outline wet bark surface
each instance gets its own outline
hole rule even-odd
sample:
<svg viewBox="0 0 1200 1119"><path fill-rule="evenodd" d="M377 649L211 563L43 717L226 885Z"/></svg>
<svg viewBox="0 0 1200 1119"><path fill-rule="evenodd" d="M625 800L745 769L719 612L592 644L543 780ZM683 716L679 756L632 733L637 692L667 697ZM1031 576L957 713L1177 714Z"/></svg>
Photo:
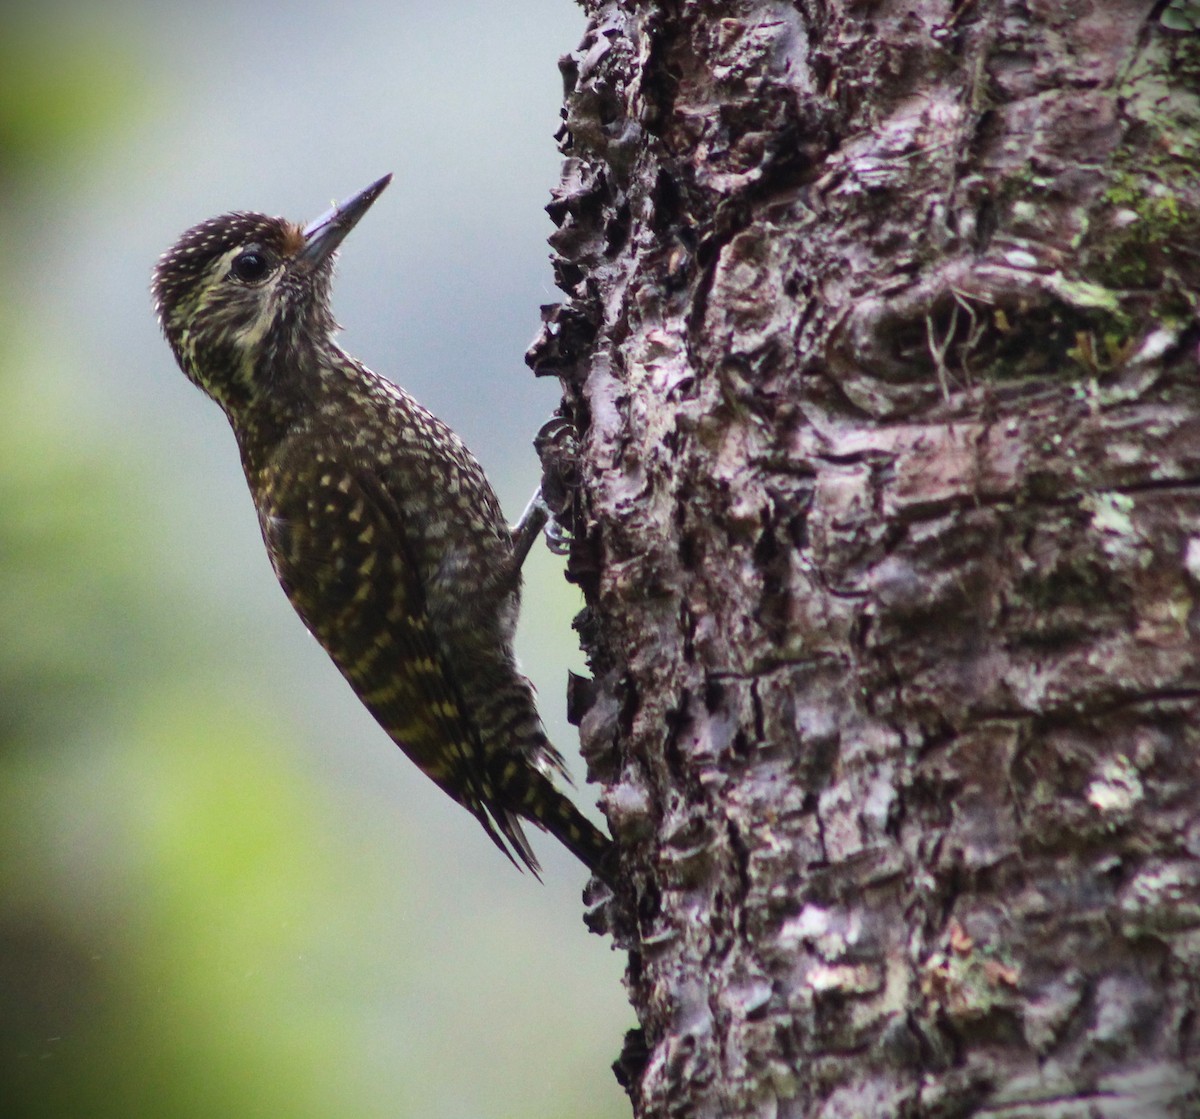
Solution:
<svg viewBox="0 0 1200 1119"><path fill-rule="evenodd" d="M642 1025L619 1065L638 1116L1196 1116L1200 937L1200 385L1195 312L1200 280L1200 39L1172 28L1160 2L896 2L589 3L585 40L565 60L564 171L549 210L563 303L548 308L529 362L564 383L563 419L543 440L551 499L574 534L569 571L587 595L579 627L594 677L574 684L572 706L623 862L618 894L591 916L629 952L628 989Z"/></svg>

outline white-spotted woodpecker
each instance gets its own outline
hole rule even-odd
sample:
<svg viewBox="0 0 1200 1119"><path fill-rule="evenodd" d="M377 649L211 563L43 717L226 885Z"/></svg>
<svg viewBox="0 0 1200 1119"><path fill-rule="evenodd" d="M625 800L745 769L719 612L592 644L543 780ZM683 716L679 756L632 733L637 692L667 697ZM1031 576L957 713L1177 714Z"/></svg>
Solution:
<svg viewBox="0 0 1200 1119"><path fill-rule="evenodd" d="M530 684L515 664L513 638L519 606L521 561L541 522L509 529L484 471L455 433L399 387L363 366L337 346L329 297L336 248L391 180L386 176L305 226L257 213L233 212L190 229L157 263L151 288L162 329L184 374L222 407L232 426L272 567L294 608L390 738L438 785L473 814L508 858L539 871L520 822L523 818L551 833L595 872L606 874L610 841L555 787L552 777L565 775L561 758L544 733Z"/></svg>

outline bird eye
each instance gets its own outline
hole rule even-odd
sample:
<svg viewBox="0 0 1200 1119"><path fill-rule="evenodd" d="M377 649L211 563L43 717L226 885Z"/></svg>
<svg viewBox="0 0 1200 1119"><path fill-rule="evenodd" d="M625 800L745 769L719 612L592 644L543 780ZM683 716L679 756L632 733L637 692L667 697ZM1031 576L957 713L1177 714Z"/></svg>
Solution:
<svg viewBox="0 0 1200 1119"><path fill-rule="evenodd" d="M271 263L266 253L257 249L248 249L233 259L230 269L230 274L236 279L242 282L251 284L260 282L265 279L271 270Z"/></svg>

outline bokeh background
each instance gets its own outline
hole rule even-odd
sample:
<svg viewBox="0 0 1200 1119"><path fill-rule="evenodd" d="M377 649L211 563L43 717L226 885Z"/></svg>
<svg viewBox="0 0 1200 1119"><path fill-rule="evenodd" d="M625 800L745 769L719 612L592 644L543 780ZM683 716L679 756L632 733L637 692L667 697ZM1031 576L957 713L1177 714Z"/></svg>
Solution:
<svg viewBox="0 0 1200 1119"><path fill-rule="evenodd" d="M49 3L0 7L0 1114L10 1117L563 1117L605 1119L628 1113L609 1066L632 1019L621 986L622 958L581 925L583 869L537 834L546 885L509 867L468 815L435 790L387 741L291 612L269 569L224 416L178 373L153 321L146 285L155 259L189 225L230 208L259 209L304 220L390 169L397 178L343 248L335 301L347 349L404 385L466 437L515 519L538 478L530 439L557 402L556 384L535 381L520 359L553 292L542 207L558 175L559 55L577 45L584 19L570 0L391 0L385 3ZM576 737L563 718L566 671L582 667L570 621L579 604L556 559L540 548L529 564L519 649L556 741L577 760Z"/></svg>

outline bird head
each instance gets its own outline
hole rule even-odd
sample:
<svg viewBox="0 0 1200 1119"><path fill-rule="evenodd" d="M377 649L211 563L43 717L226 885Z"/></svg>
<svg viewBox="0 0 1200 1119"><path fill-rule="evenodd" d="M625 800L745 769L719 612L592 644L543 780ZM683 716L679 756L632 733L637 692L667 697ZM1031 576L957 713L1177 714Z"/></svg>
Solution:
<svg viewBox="0 0 1200 1119"><path fill-rule="evenodd" d="M330 286L336 248L392 179L390 174L339 203L305 226L260 213L232 212L204 222L187 231L156 264L151 289L160 325L185 375L229 411L254 398L258 385L280 361L301 365L313 340L326 341L337 327L330 308Z"/></svg>

